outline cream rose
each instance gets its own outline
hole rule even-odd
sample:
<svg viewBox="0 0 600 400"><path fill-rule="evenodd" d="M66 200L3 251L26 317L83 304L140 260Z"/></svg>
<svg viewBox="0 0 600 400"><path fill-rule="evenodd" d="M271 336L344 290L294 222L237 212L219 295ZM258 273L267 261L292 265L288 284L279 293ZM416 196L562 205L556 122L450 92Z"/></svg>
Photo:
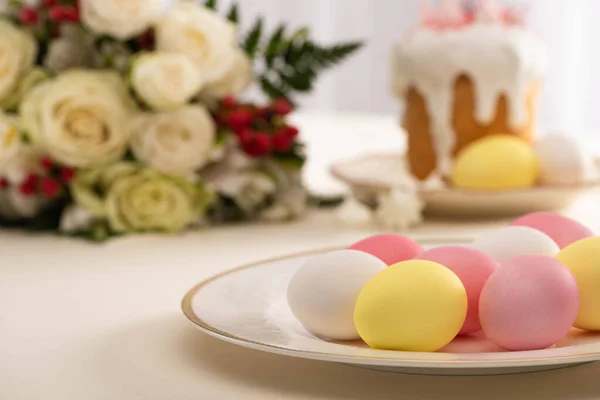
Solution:
<svg viewBox="0 0 600 400"><path fill-rule="evenodd" d="M33 65L37 51L37 46L35 40L25 32L16 27L7 21L0 19L0 102L10 95L17 88L22 77Z"/></svg>
<svg viewBox="0 0 600 400"><path fill-rule="evenodd" d="M184 54L192 61L207 83L217 81L227 73L235 62L236 54L236 31L234 25L216 13L200 5L190 1L183 1L176 4L156 26L156 38L158 50Z"/></svg>
<svg viewBox="0 0 600 400"><path fill-rule="evenodd" d="M80 206L88 209L95 218L105 218L114 232L153 231L178 232L199 220L212 198L203 186L179 176L170 176L151 169L144 169L130 163L119 163L105 169L85 172L79 175L73 185L73 192L76 203Z"/></svg>
<svg viewBox="0 0 600 400"><path fill-rule="evenodd" d="M176 111L144 115L138 118L133 124L131 146L133 152L138 159L158 170L164 172L184 174L191 173L208 163L213 149L216 133L216 127L213 120L207 110L201 106L195 105L181 108Z"/></svg>
<svg viewBox="0 0 600 400"><path fill-rule="evenodd" d="M82 21L89 29L98 34L104 34L112 36L122 40L129 39L143 32L152 26L155 22L159 20L172 4L174 0L82 0L81 5Z"/></svg>
<svg viewBox="0 0 600 400"><path fill-rule="evenodd" d="M222 98L231 95L235 96L247 89L252 82L254 78L251 61L241 49L238 49L235 54L235 60L228 72L217 80L208 85L205 89L206 93L217 98Z"/></svg>
<svg viewBox="0 0 600 400"><path fill-rule="evenodd" d="M23 127L30 135L33 142L45 148L52 157L63 164L73 167L87 167L105 164L119 159L126 149L130 136L129 126L132 115L135 110L132 102L121 79L116 73L97 71L71 71L60 75L55 79L38 85L26 95L20 109L21 120Z"/></svg>
<svg viewBox="0 0 600 400"><path fill-rule="evenodd" d="M140 98L149 106L158 110L167 110L177 108L185 104L200 91L204 82L199 72L188 58L182 54L174 53L159 52L143 54L134 62L131 77L132 87Z"/></svg>
<svg viewBox="0 0 600 400"><path fill-rule="evenodd" d="M48 74L41 68L33 68L26 72L15 89L6 97L0 102L0 108L4 108L5 110L16 111L18 108L26 93L35 86L49 78Z"/></svg>
<svg viewBox="0 0 600 400"><path fill-rule="evenodd" d="M5 168L11 164L15 157L19 154L22 147L21 139L21 135L18 129L15 119L6 115L0 111L0 173L4 171Z"/></svg>

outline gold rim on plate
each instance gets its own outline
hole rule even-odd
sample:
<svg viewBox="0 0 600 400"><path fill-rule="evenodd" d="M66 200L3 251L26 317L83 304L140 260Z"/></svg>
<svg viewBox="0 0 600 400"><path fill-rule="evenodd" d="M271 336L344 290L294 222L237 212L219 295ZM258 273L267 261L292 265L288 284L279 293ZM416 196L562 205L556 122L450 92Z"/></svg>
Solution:
<svg viewBox="0 0 600 400"><path fill-rule="evenodd" d="M342 247L327 248L300 252L274 257L244 265L215 275L201 282L188 291L181 303L181 308L187 319L202 331L214 337L239 345L278 354L284 353L301 358L315 359L352 364L366 364L364 360L387 361L394 363L402 362L404 367L409 367L412 363L421 365L425 364L432 367L437 364L444 367L463 368L497 368L527 366L531 366L530 362L556 362L557 364L582 363L600 360L600 349L594 352L571 355L553 356L545 356L526 358L495 360L424 360L404 359L385 357L361 356L286 348L240 337L221 330L205 321L196 315L192 308L192 302L194 297L202 288L223 277L248 269L269 263L342 249ZM437 238L416 240L421 244L434 244L443 243L460 245L467 243L469 239L461 238ZM546 350L537 350L534 352L543 352Z"/></svg>

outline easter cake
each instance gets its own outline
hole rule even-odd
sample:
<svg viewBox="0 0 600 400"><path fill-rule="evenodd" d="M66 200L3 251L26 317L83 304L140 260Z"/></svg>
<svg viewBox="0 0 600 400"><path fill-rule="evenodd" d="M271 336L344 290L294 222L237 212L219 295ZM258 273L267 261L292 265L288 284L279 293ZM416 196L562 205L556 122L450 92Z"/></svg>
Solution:
<svg viewBox="0 0 600 400"><path fill-rule="evenodd" d="M600 259L596 256L600 250L600 238L579 222L558 214L542 212L522 216L506 227L487 231L467 246L444 246L425 249L409 238L397 235L377 235L362 240L344 249L315 256L299 268L289 283L287 297L291 312L309 333L322 340L353 341L360 339L373 349L423 352L450 351L451 343L482 337L497 348L512 351L542 350L554 345L578 330L600 331Z"/></svg>
<svg viewBox="0 0 600 400"><path fill-rule="evenodd" d="M408 135L408 162L412 174L420 180L436 177L449 177L455 155L471 143L492 134L501 133L521 138L527 142L532 142L536 129L535 122L539 88L546 69L545 47L539 37L523 25L523 12L516 9L503 9L489 0L470 1L442 0L440 8L431 8L424 0L421 25L394 47L392 58L392 86L394 94L405 102L403 125Z"/></svg>

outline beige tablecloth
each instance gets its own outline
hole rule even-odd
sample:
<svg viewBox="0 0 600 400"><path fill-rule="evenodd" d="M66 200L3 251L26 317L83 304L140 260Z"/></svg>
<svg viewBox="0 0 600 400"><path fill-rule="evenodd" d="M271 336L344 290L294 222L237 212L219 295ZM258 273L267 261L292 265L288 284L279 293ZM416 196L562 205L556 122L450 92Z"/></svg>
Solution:
<svg viewBox="0 0 600 400"><path fill-rule="evenodd" d="M240 348L208 337L190 325L179 310L182 297L196 283L216 273L263 258L327 246L345 245L372 232L342 228L329 212L314 212L305 220L285 225L232 226L191 233L181 237L128 237L100 245L64 238L0 232L0 400L98 400L343 399L585 399L600 398L600 363L552 372L514 376L484 377L424 377L377 372L329 363L296 359ZM392 143L396 134L393 119L343 118L338 120L317 117L304 119L310 141L335 141L331 135L345 136L351 128L374 135L356 136L354 146L334 154L339 158L361 150L376 150ZM459 224L440 221L430 222L410 233L416 237L470 236L504 222L471 222ZM331 155L320 147L307 170L313 186L325 192L331 190L331 182L319 173ZM589 197L575 205L571 213L587 222L600 232L597 198Z"/></svg>
<svg viewBox="0 0 600 400"><path fill-rule="evenodd" d="M253 260L328 245L344 245L371 232L342 228L328 212L315 212L303 221L286 225L262 225L220 228L176 237L130 237L99 245L50 236L31 237L13 233L0 233L2 256L0 268L0 399L13 400L63 399L68 400L106 399L112 400L159 399L171 400L204 399L438 399L588 399L600 397L598 378L600 363L552 372L514 376L486 377L423 377L377 372L329 363L296 359L248 350L210 338L192 327L180 313L179 302L188 289L208 276ZM415 230L414 237L469 236L502 222L453 224L433 221ZM596 201L589 199L574 210L581 212Z"/></svg>

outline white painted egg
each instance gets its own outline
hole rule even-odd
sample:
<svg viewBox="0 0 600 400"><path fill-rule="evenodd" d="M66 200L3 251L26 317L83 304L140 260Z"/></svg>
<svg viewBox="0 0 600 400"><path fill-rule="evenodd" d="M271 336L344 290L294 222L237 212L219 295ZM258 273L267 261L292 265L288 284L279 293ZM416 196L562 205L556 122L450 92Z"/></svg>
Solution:
<svg viewBox="0 0 600 400"><path fill-rule="evenodd" d="M547 185L567 185L580 184L598 178L598 171L592 156L583 147L578 141L571 137L565 135L555 134L551 134L541 138L538 142L534 144L534 151L539 161L540 169L540 183Z"/></svg>
<svg viewBox="0 0 600 400"><path fill-rule="evenodd" d="M481 235L473 241L471 247L486 254L500 263L503 263L516 257L524 255L536 255L555 256L560 250L559 246L548 235L530 227L518 226L510 226L499 229L489 231Z"/></svg>
<svg viewBox="0 0 600 400"><path fill-rule="evenodd" d="M296 273L290 282L287 295L290 308L295 316L310 333L323 338L338 340L352 340L360 339L354 323L354 309L356 301L363 287L377 274L388 266L376 257L358 250L340 250L316 256L307 261Z"/></svg>

